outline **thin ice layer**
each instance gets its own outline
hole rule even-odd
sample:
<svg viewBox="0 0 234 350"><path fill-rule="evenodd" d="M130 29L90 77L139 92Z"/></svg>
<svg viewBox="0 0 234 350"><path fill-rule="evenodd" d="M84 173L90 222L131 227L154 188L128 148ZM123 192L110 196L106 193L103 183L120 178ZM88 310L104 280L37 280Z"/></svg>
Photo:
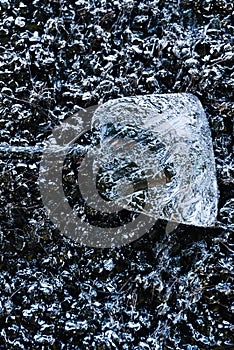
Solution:
<svg viewBox="0 0 234 350"><path fill-rule="evenodd" d="M155 95L128 97L109 101L101 106L95 111L92 122L93 127L101 131L102 135L99 155L94 166L94 172L101 168L103 172L103 179L111 178L112 188L112 193L109 193L109 199L115 201L119 206L144 213L155 218L160 218L181 223L199 226L212 226L215 222L217 214L218 195L214 157L209 126L201 104L197 98L190 94L175 94ZM141 186L137 190L137 184L147 181L147 185ZM115 128L115 132L110 132L111 125ZM147 191L147 198L144 197ZM129 176L129 166L131 170ZM142 176L142 181L138 180Z"/></svg>

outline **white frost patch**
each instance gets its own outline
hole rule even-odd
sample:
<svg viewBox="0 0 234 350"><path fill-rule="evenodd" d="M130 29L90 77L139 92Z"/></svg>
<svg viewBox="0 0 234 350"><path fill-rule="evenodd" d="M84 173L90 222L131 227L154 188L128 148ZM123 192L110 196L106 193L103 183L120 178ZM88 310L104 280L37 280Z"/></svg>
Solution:
<svg viewBox="0 0 234 350"><path fill-rule="evenodd" d="M24 27L26 23L25 20L25 18L23 17L17 17L15 20L15 25L16 25L20 27Z"/></svg>
<svg viewBox="0 0 234 350"><path fill-rule="evenodd" d="M73 321L67 321L65 325L65 330L67 331L74 330L78 330L82 329L83 330L87 330L88 326L87 321L79 321L73 322L75 321L71 322Z"/></svg>

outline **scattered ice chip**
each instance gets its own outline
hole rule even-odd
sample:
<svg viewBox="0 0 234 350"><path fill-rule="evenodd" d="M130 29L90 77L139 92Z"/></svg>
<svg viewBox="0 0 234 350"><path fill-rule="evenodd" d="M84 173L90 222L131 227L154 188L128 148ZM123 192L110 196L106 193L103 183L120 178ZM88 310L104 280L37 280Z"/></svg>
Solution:
<svg viewBox="0 0 234 350"><path fill-rule="evenodd" d="M92 96L90 92L85 92L82 97L83 102L84 101L89 100Z"/></svg>
<svg viewBox="0 0 234 350"><path fill-rule="evenodd" d="M27 164L22 162L19 162L17 165L17 167L27 168Z"/></svg>
<svg viewBox="0 0 234 350"><path fill-rule="evenodd" d="M45 294L52 294L53 290L53 286L50 284L46 282L42 281L41 283L40 281L40 285L39 289Z"/></svg>
<svg viewBox="0 0 234 350"><path fill-rule="evenodd" d="M32 42L39 42L41 40L39 35L38 31L36 31L32 34L34 35L28 39Z"/></svg>
<svg viewBox="0 0 234 350"><path fill-rule="evenodd" d="M33 164L29 164L29 169L33 170L38 168L38 167L35 163Z"/></svg>
<svg viewBox="0 0 234 350"><path fill-rule="evenodd" d="M87 330L88 326L88 324L86 320L84 321L67 321L65 325L65 329L66 331L77 330Z"/></svg>
<svg viewBox="0 0 234 350"><path fill-rule="evenodd" d="M115 266L114 261L113 263L113 259L107 259L109 260L104 260L104 264L103 262L105 270L112 271Z"/></svg>
<svg viewBox="0 0 234 350"><path fill-rule="evenodd" d="M36 334L34 337L35 342L38 343L49 344L53 345L55 341L56 340L52 337L54 336L48 335L43 335L39 333L40 334Z"/></svg>
<svg viewBox="0 0 234 350"><path fill-rule="evenodd" d="M17 17L15 20L15 24L20 27L24 27L26 23L25 20L25 18L23 17Z"/></svg>
<svg viewBox="0 0 234 350"><path fill-rule="evenodd" d="M127 325L128 327L134 329L136 331L140 329L141 327L140 323L138 322L135 323L131 321L129 321Z"/></svg>

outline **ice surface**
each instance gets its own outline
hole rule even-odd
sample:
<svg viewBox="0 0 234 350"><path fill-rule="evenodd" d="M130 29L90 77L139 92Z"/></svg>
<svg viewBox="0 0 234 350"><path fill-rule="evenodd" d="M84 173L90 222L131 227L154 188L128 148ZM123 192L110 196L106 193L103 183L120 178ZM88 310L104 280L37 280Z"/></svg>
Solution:
<svg viewBox="0 0 234 350"><path fill-rule="evenodd" d="M57 227L69 237L91 247L109 247L125 245L137 239L150 230L159 218L169 221L166 232L171 232L175 227L170 223L180 223L206 227L214 225L217 213L218 194L215 170L215 164L209 125L199 100L191 94L174 94L154 95L129 97L111 100L101 106L94 106L90 114L86 111L72 117L55 130L40 163L40 191L44 204ZM87 118L88 128L84 126ZM83 122L80 121L83 113Z"/></svg>
<svg viewBox="0 0 234 350"><path fill-rule="evenodd" d="M175 94L157 95L150 95L122 98L109 101L98 108L93 115L92 125L101 135L100 147L96 151L95 161L93 165L93 173L99 172L99 182L102 186L102 193L110 203L115 203L120 207L144 213L156 219L160 218L181 223L199 226L211 226L215 223L217 212L218 195L215 164L209 125L201 104L197 98L190 94Z"/></svg>

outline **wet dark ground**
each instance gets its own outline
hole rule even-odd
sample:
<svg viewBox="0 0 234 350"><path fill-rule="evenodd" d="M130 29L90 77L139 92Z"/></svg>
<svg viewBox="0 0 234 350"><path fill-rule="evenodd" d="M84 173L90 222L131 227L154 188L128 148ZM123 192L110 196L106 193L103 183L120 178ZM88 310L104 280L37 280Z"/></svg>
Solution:
<svg viewBox="0 0 234 350"><path fill-rule="evenodd" d="M230 349L234 347L232 318L233 304L233 241L232 236L234 225L233 104L233 3L227 0L179 1L58 1L5 1L0 1L0 107L1 141L0 164L1 171L0 208L0 252L0 349ZM100 250L82 247L65 237L52 224L43 208L37 183L39 164L41 153L36 150L9 152L7 146L41 146L53 127L82 107L87 107L109 98L154 93L191 92L201 100L210 123L216 160L218 184L220 192L219 213L216 228L204 229L181 225L171 234L165 234L165 221L157 222L152 230L137 241L127 246L110 250Z"/></svg>

